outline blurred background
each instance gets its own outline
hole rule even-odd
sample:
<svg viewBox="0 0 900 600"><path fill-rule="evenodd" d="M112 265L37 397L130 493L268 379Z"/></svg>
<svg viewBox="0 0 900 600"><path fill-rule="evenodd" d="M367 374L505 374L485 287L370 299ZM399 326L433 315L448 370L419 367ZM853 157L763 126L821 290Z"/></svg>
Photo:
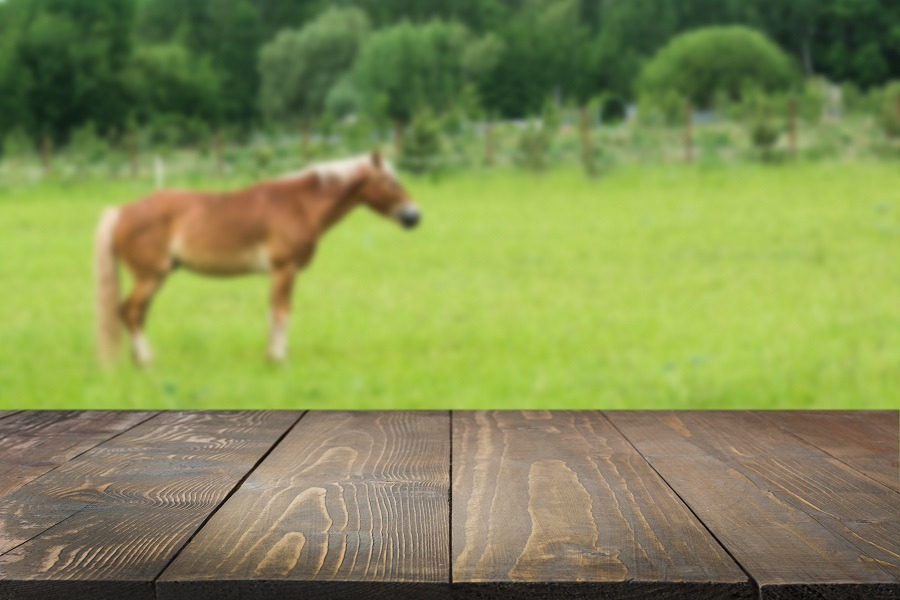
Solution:
<svg viewBox="0 0 900 600"><path fill-rule="evenodd" d="M900 3L892 0L171 0L0 0L0 407L399 408L894 408L900 393ZM377 147L386 151L425 213L425 227L409 235L360 210L326 238L312 268L297 281L289 363L276 368L263 362L268 285L261 277L217 281L180 273L171 278L152 308L147 332L159 359L148 372L123 364L104 373L93 358L90 252L94 228L102 207L131 201L159 187L229 189Z"/></svg>

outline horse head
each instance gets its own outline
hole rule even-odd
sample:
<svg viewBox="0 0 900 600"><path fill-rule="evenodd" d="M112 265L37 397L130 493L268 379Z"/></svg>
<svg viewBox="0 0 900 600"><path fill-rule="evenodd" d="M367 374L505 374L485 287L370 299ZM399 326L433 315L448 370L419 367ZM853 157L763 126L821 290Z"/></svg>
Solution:
<svg viewBox="0 0 900 600"><path fill-rule="evenodd" d="M358 193L359 200L375 211L397 222L405 228L410 229L415 227L421 221L421 212L402 185L391 165L383 159L380 152L376 150L371 154L371 165Z"/></svg>

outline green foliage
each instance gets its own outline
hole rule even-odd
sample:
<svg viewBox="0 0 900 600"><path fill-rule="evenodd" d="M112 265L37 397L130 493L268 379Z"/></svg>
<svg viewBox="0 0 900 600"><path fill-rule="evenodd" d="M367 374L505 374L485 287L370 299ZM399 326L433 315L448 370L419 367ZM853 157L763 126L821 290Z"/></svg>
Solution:
<svg viewBox="0 0 900 600"><path fill-rule="evenodd" d="M271 120L298 119L309 121L319 116L328 105L337 115L346 113L348 83L344 77L353 63L369 29L368 19L359 9L330 9L302 29L282 31L273 41L263 47L259 56L259 69L262 78L260 96L263 114ZM337 84L341 85L334 98L329 96Z"/></svg>
<svg viewBox="0 0 900 600"><path fill-rule="evenodd" d="M79 161L87 163L99 163L109 156L109 148L106 142L98 136L95 125L91 122L87 123L74 130L70 138L67 149L72 154L76 156Z"/></svg>
<svg viewBox="0 0 900 600"><path fill-rule="evenodd" d="M726 92L731 98L739 99L744 89L751 86L770 92L787 89L796 79L796 74L788 56L761 33L745 27L732 26L707 28L679 35L666 45L643 69L640 79L640 90L643 95L658 95L673 91L690 100L700 108L710 107L717 92Z"/></svg>
<svg viewBox="0 0 900 600"><path fill-rule="evenodd" d="M882 94L883 99L879 119L882 127L887 136L891 138L900 138L900 82L894 82L886 86Z"/></svg>
<svg viewBox="0 0 900 600"><path fill-rule="evenodd" d="M505 48L496 65L479 84L486 108L503 116L517 118L533 115L540 111L542 99L552 95L581 102L597 93L599 68L590 38L590 31L581 20L582 8L580 0L527 0L503 28Z"/></svg>
<svg viewBox="0 0 900 600"><path fill-rule="evenodd" d="M35 148L34 143L30 136L26 133L22 127L16 127L8 132L3 138L2 155L3 158L14 158L19 159L28 158L34 155Z"/></svg>
<svg viewBox="0 0 900 600"><path fill-rule="evenodd" d="M763 160L770 160L774 158L774 149L784 129L784 117L785 105L782 98L775 96L768 96L757 90L756 92L745 97L744 103L748 106L746 123L752 144Z"/></svg>
<svg viewBox="0 0 900 600"><path fill-rule="evenodd" d="M796 102L798 116L806 122L810 124L814 124L820 121L826 104L826 89L829 83L819 78L808 78L801 89L800 93L793 96Z"/></svg>
<svg viewBox="0 0 900 600"><path fill-rule="evenodd" d="M153 46L143 46L137 49L123 79L133 101L133 110L141 121L149 122L164 118L170 120L198 120L210 123L218 120L222 112L222 86L218 74L208 60L193 54L181 44L167 43Z"/></svg>
<svg viewBox="0 0 900 600"><path fill-rule="evenodd" d="M405 123L422 107L427 106L438 113L446 111L456 102L468 76L475 75L469 70L484 62L471 60L464 64L467 49L472 41L471 34L461 24L433 21L423 25L414 25L407 22L375 32L362 48L353 70L354 78L362 97L366 100L369 113Z"/></svg>
<svg viewBox="0 0 900 600"><path fill-rule="evenodd" d="M656 93L645 92L641 97L638 107L638 117L642 125L663 125L672 126L684 123L685 106L687 101L680 93L673 89L669 89Z"/></svg>
<svg viewBox="0 0 900 600"><path fill-rule="evenodd" d="M34 138L48 132L59 147L74 129L92 121L101 137L122 128L131 115L146 123L161 113L248 130L259 126L260 117L316 120L327 110L337 116L366 111L371 118L408 120L424 104L441 116L460 102L455 97L468 83L477 90L479 109L498 118L525 118L539 113L543 97L579 105L604 92L630 103L640 91L642 120L671 121L670 100L680 93L700 108L733 104L747 87L795 92L801 118L818 120L817 103L831 98L815 98L814 89L783 84L785 69L848 84L844 96L848 113L881 114L881 98L874 90L900 75L900 4L895 0L469 0L349 0L338 3L315 0L0 0L0 137L19 126ZM722 48L693 49L704 55L698 62L660 69L680 82L665 92L635 85L638 74L666 44L693 46L675 37L697 39L706 27L739 24L759 31L779 44L784 53L749 37L736 49L736 34ZM351 69L354 40L342 45L336 38L341 27L326 21L341 13L367 14L380 36L395 37L370 65ZM268 75L259 69L261 48L272 46L282 31L308 31L303 51L315 56L311 62L285 51ZM196 71L195 83L184 72Z"/></svg>
<svg viewBox="0 0 900 600"><path fill-rule="evenodd" d="M605 95L602 99L600 106L600 115L601 121L605 124L617 124L625 120L627 111L625 102L619 97L615 95Z"/></svg>
<svg viewBox="0 0 900 600"><path fill-rule="evenodd" d="M424 108L416 113L404 137L402 154L399 161L399 165L402 169L418 174L437 172L441 167L442 135L442 127L440 122L428 108Z"/></svg>
<svg viewBox="0 0 900 600"><path fill-rule="evenodd" d="M228 94L222 98L220 107L223 117L229 121L247 123L256 115L256 102L259 84L256 60L257 51L263 42L264 28L256 0L192 0L185 2L173 2L169 0L142 0L136 22L137 38L143 43L154 45L181 44L193 55L206 57Z"/></svg>
<svg viewBox="0 0 900 600"><path fill-rule="evenodd" d="M176 148L201 146L209 142L212 132L209 124L204 120L176 113L160 113L154 115L143 130L143 145L155 147L159 150L171 150Z"/></svg>
<svg viewBox="0 0 900 600"><path fill-rule="evenodd" d="M33 136L47 131L58 140L63 139L71 128L87 121L94 121L102 131L121 126L125 121L128 103L126 94L120 79L120 74L130 53L131 43L130 31L134 12L134 3L117 0L98 0L86 3L78 0L36 0L25 3L12 3L2 25L7 31L0 31L0 93L11 93L13 97L0 104L10 103L18 124L25 126ZM11 127L0 123L0 132Z"/></svg>
<svg viewBox="0 0 900 600"><path fill-rule="evenodd" d="M325 99L325 110L330 113L339 116L345 116L360 112L363 106L363 102L351 76L347 75L338 80L329 91Z"/></svg>
<svg viewBox="0 0 900 600"><path fill-rule="evenodd" d="M517 144L517 151L515 159L517 164L529 171L538 172L545 170L550 164L552 145L561 121L559 108L554 101L548 100L544 104L543 113L540 122L530 121L520 134Z"/></svg>

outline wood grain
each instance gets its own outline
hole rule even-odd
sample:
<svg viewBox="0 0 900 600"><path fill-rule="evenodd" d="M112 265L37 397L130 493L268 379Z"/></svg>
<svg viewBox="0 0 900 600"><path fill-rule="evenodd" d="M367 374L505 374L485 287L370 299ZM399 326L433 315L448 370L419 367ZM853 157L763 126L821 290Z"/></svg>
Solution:
<svg viewBox="0 0 900 600"><path fill-rule="evenodd" d="M829 411L779 412L758 413L772 423L791 433L882 484L900 493L900 411Z"/></svg>
<svg viewBox="0 0 900 600"><path fill-rule="evenodd" d="M0 497L10 493L88 450L152 417L154 412L105 411L26 411L12 415L0 421Z"/></svg>
<svg viewBox="0 0 900 600"><path fill-rule="evenodd" d="M453 415L453 583L472 597L503 597L509 594L510 583L555 582L552 586L515 586L535 598L554 593L597 595L611 598L662 597L685 598L720 598L751 597L753 591L746 577L698 521L630 444L598 412L456 412Z"/></svg>
<svg viewBox="0 0 900 600"><path fill-rule="evenodd" d="M754 414L719 412L627 412L606 414L705 523L761 588L763 598L841 598L864 592L874 598L895 598L899 591L897 578L900 555L896 493Z"/></svg>
<svg viewBox="0 0 900 600"><path fill-rule="evenodd" d="M3 419L10 416L15 414L21 411L8 410L4 410L6 411L0 411L0 419Z"/></svg>
<svg viewBox="0 0 900 600"><path fill-rule="evenodd" d="M299 412L175 412L158 415L122 435L91 450L0 499L0 558L0 598L154 598L153 582L179 549L280 437L296 422Z"/></svg>
<svg viewBox="0 0 900 600"><path fill-rule="evenodd" d="M362 413L318 412L308 414L224 505L160 578L157 587L160 599L315 597L346 598L374 597L419 598L445 596L449 590L449 417L448 413L400 412Z"/></svg>

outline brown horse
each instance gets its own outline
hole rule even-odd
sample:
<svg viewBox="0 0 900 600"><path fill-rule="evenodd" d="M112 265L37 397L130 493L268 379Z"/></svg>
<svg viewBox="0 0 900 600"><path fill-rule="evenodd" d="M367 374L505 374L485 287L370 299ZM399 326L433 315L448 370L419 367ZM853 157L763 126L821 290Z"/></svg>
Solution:
<svg viewBox="0 0 900 600"><path fill-rule="evenodd" d="M117 355L121 321L131 336L133 358L138 365L147 365L153 358L143 332L149 304L169 274L179 266L206 275L225 276L262 272L271 274L271 326L267 356L276 362L285 358L287 346L287 321L295 274L310 263L321 235L360 203L410 229L418 223L421 214L399 182L392 168L375 152L364 157L316 165L297 174L257 184L239 191L220 193L165 190L122 207L106 209L100 220L95 241L95 279L100 361L108 363ZM132 294L120 303L117 259L122 261L133 276Z"/></svg>

